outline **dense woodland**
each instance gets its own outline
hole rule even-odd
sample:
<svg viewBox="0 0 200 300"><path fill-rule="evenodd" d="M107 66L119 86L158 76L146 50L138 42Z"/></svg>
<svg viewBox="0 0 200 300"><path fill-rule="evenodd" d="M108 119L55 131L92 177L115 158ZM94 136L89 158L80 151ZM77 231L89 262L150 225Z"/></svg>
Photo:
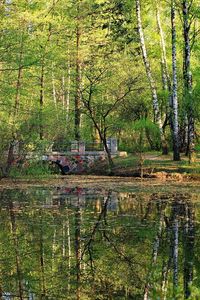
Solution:
<svg viewBox="0 0 200 300"><path fill-rule="evenodd" d="M200 69L199 62L200 50L199 37L200 29L199 25L200 9L198 0L167 1L139 0L64 0L6 0L0 2L0 78L1 82L0 105L0 135L1 169L4 174L8 174L13 161L13 154L17 144L22 154L32 151L47 151L52 144L59 149L65 149L71 140L80 140L100 142L106 147L107 138L113 136L118 138L120 148L131 152L138 149L159 150L165 154L173 150L174 160L180 160L180 153L186 153L192 161L194 154L198 148L200 81Z"/></svg>

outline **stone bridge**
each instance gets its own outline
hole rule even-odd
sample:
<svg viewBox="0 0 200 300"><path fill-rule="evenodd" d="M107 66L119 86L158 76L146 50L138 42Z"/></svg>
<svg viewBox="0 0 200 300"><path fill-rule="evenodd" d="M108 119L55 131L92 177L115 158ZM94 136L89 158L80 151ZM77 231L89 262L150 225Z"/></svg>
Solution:
<svg viewBox="0 0 200 300"><path fill-rule="evenodd" d="M62 174L70 174L68 173L80 174L86 172L95 166L95 164L106 159L107 155L105 151L86 151L84 142L75 141L71 143L71 147L70 151L62 152L57 152L49 150L48 152L41 156L41 155L33 152L29 152L26 156L26 160L48 161L55 164L59 166ZM119 152L117 145L117 140L113 138L110 138L107 145L112 157L118 156L122 156L126 155L126 152ZM15 152L15 159L13 164L18 164L21 160L20 156L17 150Z"/></svg>
<svg viewBox="0 0 200 300"><path fill-rule="evenodd" d="M58 165L61 170L62 174L75 173L82 173L92 168L98 161L102 161L106 159L106 152L104 151L86 151L85 148L85 144L86 143L82 142L75 141L71 143L71 151L67 152L59 153L61 152L55 152L47 153L47 154L43 156L43 160L48 161L49 161ZM112 157L119 155L120 155L120 152L118 152L117 144L117 140L115 138L112 138L108 139L108 147L110 151Z"/></svg>
<svg viewBox="0 0 200 300"><path fill-rule="evenodd" d="M54 152L44 155L43 158L44 161L49 161L58 165L63 175L70 173L82 173L90 169L99 161L105 160L106 156L105 152L101 151L98 152L88 153L83 154L79 153L74 153L68 152L64 153Z"/></svg>

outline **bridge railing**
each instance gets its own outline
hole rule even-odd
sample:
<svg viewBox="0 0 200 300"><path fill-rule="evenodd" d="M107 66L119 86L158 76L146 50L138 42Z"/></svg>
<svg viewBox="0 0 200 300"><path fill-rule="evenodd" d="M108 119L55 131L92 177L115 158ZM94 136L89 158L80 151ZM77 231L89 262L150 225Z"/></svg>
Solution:
<svg viewBox="0 0 200 300"><path fill-rule="evenodd" d="M102 142L95 142L81 141L73 140L75 141L67 142L61 142L52 144L52 147L50 152L60 152L64 153L67 152L76 153L80 153L84 154L86 152L92 152L105 151L104 146ZM117 153L118 149L117 143L117 139L113 138L108 138L107 141L107 146L111 153Z"/></svg>
<svg viewBox="0 0 200 300"><path fill-rule="evenodd" d="M103 143L99 142L86 142L85 145L85 150L88 151L104 151L104 148Z"/></svg>

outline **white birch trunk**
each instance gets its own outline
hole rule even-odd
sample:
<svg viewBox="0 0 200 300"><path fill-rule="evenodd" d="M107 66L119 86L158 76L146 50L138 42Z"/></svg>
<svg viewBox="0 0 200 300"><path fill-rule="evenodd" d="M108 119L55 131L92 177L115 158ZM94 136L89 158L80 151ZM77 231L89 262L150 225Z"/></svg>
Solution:
<svg viewBox="0 0 200 300"><path fill-rule="evenodd" d="M154 116L155 121L159 127L161 139L163 154L167 153L167 146L163 132L162 123L160 112L158 99L156 87L155 82L152 75L151 67L149 62L146 48L144 35L142 26L141 13L140 4L140 0L136 0L136 13L137 17L138 31L140 40L140 44L142 53L143 61L145 68L150 87L152 95L153 106Z"/></svg>
<svg viewBox="0 0 200 300"><path fill-rule="evenodd" d="M161 23L160 16L159 6L157 2L156 11L156 15L158 31L160 38L160 43L162 55L162 61L161 59L162 65L162 66L165 78L165 89L168 90L169 93L171 93L171 81L167 65L166 45L165 41L164 34ZM171 101L170 104L169 102L170 106L171 106ZM170 98L171 100L171 97Z"/></svg>
<svg viewBox="0 0 200 300"><path fill-rule="evenodd" d="M172 110L173 114L172 118L173 126L173 158L176 162L180 160L179 145L179 132L178 111L178 90L177 69L177 64L176 43L176 32L175 15L176 17L175 10L175 1L171 0L171 18L172 38L172 79L173 83L172 90Z"/></svg>
<svg viewBox="0 0 200 300"><path fill-rule="evenodd" d="M176 289L178 286L178 243L179 239L178 228L178 220L176 215L173 224L173 280L174 288Z"/></svg>

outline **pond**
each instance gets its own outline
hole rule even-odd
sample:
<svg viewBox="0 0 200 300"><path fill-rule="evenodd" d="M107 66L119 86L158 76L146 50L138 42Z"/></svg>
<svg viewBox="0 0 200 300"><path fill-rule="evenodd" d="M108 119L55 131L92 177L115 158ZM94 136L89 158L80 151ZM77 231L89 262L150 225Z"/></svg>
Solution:
<svg viewBox="0 0 200 300"><path fill-rule="evenodd" d="M137 189L130 191L117 192L112 190L84 188L38 188L1 190L0 195L0 299L27 299L31 300L42 299L75 299L79 300L110 299L189 299L200 299L200 194L191 190L187 191L176 189L171 192L158 189L156 191Z"/></svg>

